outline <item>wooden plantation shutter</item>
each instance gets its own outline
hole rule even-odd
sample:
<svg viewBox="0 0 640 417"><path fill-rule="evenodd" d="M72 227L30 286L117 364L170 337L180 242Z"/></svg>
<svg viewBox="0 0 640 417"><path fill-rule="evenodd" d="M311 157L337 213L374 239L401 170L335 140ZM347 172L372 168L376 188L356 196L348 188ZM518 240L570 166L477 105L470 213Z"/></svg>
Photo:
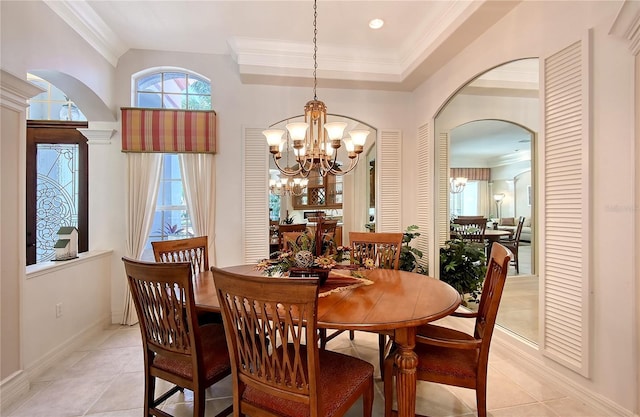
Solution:
<svg viewBox="0 0 640 417"><path fill-rule="evenodd" d="M431 225L430 219L433 219L434 211L434 201L432 197L433 165L431 148L433 148L428 123L418 127L417 144L417 218L417 225L421 234L415 241L415 247L423 253L423 258L419 260L419 264L428 270L428 265L434 265L433 261L429 260L429 239L433 232Z"/></svg>
<svg viewBox="0 0 640 417"><path fill-rule="evenodd" d="M244 245L243 261L248 264L256 264L260 259L268 258L269 246L269 219L268 172L269 168L268 159L269 155L265 139L262 133L263 128L243 128L243 163L242 167L243 179L243 220L242 241Z"/></svg>
<svg viewBox="0 0 640 417"><path fill-rule="evenodd" d="M122 107L122 152L129 152L192 153L216 153L216 112L211 110L153 109Z"/></svg>
<svg viewBox="0 0 640 417"><path fill-rule="evenodd" d="M590 138L589 119L588 40L574 43L544 60L544 140L542 146L542 211L542 269L543 289L542 294L543 322L541 347L545 355L585 376L589 375L589 317L590 268L589 261L590 223L589 166Z"/></svg>
<svg viewBox="0 0 640 417"><path fill-rule="evenodd" d="M450 173L449 164L449 137L448 133L444 132L440 134L437 148L438 168L436 179L437 183L437 211L436 215L437 223L437 243L437 248L443 247L445 243L450 237L450 217L449 202L450 184L449 177Z"/></svg>
<svg viewBox="0 0 640 417"><path fill-rule="evenodd" d="M377 187L376 228L376 232L399 232L403 230L401 222L401 190L402 186L401 169L401 130L381 130L379 140L377 146L379 147L378 156L376 163L377 179Z"/></svg>

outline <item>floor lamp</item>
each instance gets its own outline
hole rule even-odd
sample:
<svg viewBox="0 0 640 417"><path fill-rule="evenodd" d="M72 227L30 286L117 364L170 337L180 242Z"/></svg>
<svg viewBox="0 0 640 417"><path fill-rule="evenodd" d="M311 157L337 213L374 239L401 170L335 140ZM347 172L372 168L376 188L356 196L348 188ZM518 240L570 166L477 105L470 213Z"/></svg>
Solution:
<svg viewBox="0 0 640 417"><path fill-rule="evenodd" d="M496 212L498 219L501 219L501 205L503 200L505 196L503 193L499 193L501 194L494 194L493 197L495 201L497 210Z"/></svg>

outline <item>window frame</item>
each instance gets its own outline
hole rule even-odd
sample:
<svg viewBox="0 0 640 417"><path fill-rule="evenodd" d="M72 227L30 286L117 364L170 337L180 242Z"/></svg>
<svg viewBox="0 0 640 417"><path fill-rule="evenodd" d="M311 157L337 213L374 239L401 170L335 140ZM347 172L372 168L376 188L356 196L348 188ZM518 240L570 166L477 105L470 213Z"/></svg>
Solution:
<svg viewBox="0 0 640 417"><path fill-rule="evenodd" d="M134 107L145 108L172 109L175 110L212 110L211 80L204 76L195 72L180 68L160 67L162 68L153 68L142 71L133 75L131 81L132 102ZM165 74L180 74L184 76L186 87L183 94L174 92L165 92ZM189 217L188 222L188 229L192 229L191 215L186 200L184 205L172 205L168 206L162 205L157 200L154 215L154 219L157 214L161 212L172 211L185 211ZM160 95L160 102L161 106L157 107L141 106L139 100L141 94L153 94ZM203 83L208 83L209 95L189 92L190 88L189 81L192 78ZM160 89L156 91L145 89L140 89L140 85L144 80L160 75ZM190 97L209 97L209 108L199 108L195 109L190 107ZM180 95L184 96L186 107L167 107L166 104L165 96L173 97ZM146 239L145 248L142 259L151 259L151 255L148 251L151 241L155 241L158 235L154 232L153 225ZM163 231L160 235L161 240L168 240L172 235L164 234L164 221L160 226ZM159 183L160 188L165 180L163 167ZM164 165L166 153L163 153L163 159L162 164ZM182 186L185 187L184 180L181 175ZM168 180L176 180L172 178Z"/></svg>
<svg viewBox="0 0 640 417"><path fill-rule="evenodd" d="M27 120L26 167L26 249L27 265L36 264L37 199L37 144L73 144L78 145L78 226L78 252L87 252L89 239L88 186L88 148L87 139L77 128L88 128L88 122L55 121L49 120Z"/></svg>

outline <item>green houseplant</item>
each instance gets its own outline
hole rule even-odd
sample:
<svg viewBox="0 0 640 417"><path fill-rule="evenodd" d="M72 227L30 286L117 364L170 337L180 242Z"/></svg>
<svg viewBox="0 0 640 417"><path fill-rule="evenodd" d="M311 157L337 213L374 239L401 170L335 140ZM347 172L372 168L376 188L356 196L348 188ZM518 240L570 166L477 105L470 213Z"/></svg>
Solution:
<svg viewBox="0 0 640 417"><path fill-rule="evenodd" d="M481 243L465 241L458 239L453 239L446 242L444 247L440 248L440 279L455 288L463 297L463 305L467 304L467 300L473 302L478 302L478 297L482 289L482 286L486 271L486 258L483 245Z"/></svg>
<svg viewBox="0 0 640 417"><path fill-rule="evenodd" d="M416 248L410 246L411 241L421 235L417 231L419 227L416 225L409 225L403 233L403 244L402 244L399 262L400 263L399 268L401 270L419 273L424 275L428 274L426 270L422 265L418 263L418 260L422 258L423 254L421 251Z"/></svg>

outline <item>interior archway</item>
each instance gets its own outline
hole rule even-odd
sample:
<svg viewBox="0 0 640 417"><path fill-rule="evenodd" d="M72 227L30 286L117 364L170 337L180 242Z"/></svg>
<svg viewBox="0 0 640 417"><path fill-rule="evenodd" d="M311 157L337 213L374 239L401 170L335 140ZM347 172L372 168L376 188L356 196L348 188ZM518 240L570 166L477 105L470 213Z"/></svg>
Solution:
<svg viewBox="0 0 640 417"><path fill-rule="evenodd" d="M115 122L116 118L114 114L96 93L85 84L72 76L55 70L30 70L29 73L33 74L53 84L65 92L76 104L86 116L89 121L94 121Z"/></svg>
<svg viewBox="0 0 640 417"><path fill-rule="evenodd" d="M482 215L490 219L489 228L501 217L515 219L523 215L529 223L527 249L522 251L529 261L524 273L516 274L514 269L509 275L521 279L512 281L519 284L527 281L526 295L516 286L506 286L498 319L498 324L528 340L537 343L538 327L538 285L536 272L535 195L535 134L539 129L538 59L524 59L504 64L487 71L460 88L441 110L435 120L435 136L438 140L437 148L440 164L436 169L443 176L450 177L453 168L478 168L486 170L486 180L472 185L474 189L467 198L467 205L473 206L469 212L454 206L458 198L458 205L463 204L462 196L452 197L449 190L439 190L438 213ZM514 307L507 307L509 299L522 296ZM448 225L447 219L436 219L436 225ZM499 204L493 198L495 193L504 197ZM442 231L439 235L449 236Z"/></svg>

